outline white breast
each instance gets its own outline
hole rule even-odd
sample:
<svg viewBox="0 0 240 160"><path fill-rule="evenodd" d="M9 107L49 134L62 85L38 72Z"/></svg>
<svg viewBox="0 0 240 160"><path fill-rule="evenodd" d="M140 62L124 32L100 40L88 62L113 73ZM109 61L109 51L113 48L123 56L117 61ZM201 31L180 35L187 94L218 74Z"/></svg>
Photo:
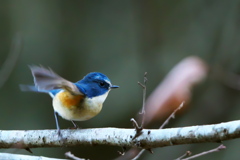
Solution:
<svg viewBox="0 0 240 160"><path fill-rule="evenodd" d="M53 98L53 107L56 112L63 118L67 120L82 121L84 121L92 118L98 114L101 111L103 103L105 100L109 92L107 92L103 95L91 98L86 98L77 106L75 106L67 107L62 104L57 95Z"/></svg>

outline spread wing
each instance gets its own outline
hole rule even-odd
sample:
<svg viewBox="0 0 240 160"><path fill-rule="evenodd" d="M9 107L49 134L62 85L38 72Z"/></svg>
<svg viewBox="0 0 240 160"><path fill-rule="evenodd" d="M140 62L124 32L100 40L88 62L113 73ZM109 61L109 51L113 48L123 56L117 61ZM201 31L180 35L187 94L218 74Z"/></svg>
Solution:
<svg viewBox="0 0 240 160"><path fill-rule="evenodd" d="M34 82L35 86L38 90L48 90L61 89L59 88L64 89L68 91L73 94L78 95L83 95L83 93L79 91L75 84L67 80L66 80L57 74L52 71L51 69L47 69L43 67L35 66L30 66L31 71L34 78Z"/></svg>

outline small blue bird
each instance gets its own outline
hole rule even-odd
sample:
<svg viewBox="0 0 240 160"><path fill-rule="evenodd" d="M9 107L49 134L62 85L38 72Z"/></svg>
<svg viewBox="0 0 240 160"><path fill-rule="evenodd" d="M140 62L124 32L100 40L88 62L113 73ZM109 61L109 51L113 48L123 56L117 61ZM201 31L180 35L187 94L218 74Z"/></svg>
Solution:
<svg viewBox="0 0 240 160"><path fill-rule="evenodd" d="M21 91L31 91L47 93L53 98L53 106L56 123L57 130L59 135L61 135L58 120L59 114L63 118L72 122L74 127L78 128L74 121L84 121L92 118L98 114L101 110L104 102L110 90L117 88L120 86L112 85L108 77L101 73L97 72L93 72L88 74L81 80L75 83L73 83L63 78L55 73L51 69L47 69L43 67L34 66L30 66L31 71L34 79L35 86L24 85L20 85Z"/></svg>

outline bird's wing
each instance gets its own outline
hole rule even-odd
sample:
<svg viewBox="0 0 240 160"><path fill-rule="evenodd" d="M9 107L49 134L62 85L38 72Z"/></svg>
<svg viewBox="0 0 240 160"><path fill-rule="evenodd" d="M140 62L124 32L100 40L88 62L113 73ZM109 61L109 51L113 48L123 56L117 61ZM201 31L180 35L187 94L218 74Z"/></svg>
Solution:
<svg viewBox="0 0 240 160"><path fill-rule="evenodd" d="M43 67L35 66L30 66L31 71L34 78L34 83L36 88L41 91L42 90L47 91L45 90L63 89L67 90L68 91L73 94L78 95L83 95L83 93L79 91L75 84L63 78L57 74L52 71L51 69L47 69Z"/></svg>

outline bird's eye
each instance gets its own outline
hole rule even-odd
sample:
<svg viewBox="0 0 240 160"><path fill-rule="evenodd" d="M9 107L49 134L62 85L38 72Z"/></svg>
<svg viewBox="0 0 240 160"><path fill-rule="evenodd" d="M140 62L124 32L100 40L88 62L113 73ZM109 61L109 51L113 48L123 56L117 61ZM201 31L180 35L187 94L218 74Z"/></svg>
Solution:
<svg viewBox="0 0 240 160"><path fill-rule="evenodd" d="M100 84L99 82L100 86L104 87L102 86L104 86L104 82L100 82Z"/></svg>

